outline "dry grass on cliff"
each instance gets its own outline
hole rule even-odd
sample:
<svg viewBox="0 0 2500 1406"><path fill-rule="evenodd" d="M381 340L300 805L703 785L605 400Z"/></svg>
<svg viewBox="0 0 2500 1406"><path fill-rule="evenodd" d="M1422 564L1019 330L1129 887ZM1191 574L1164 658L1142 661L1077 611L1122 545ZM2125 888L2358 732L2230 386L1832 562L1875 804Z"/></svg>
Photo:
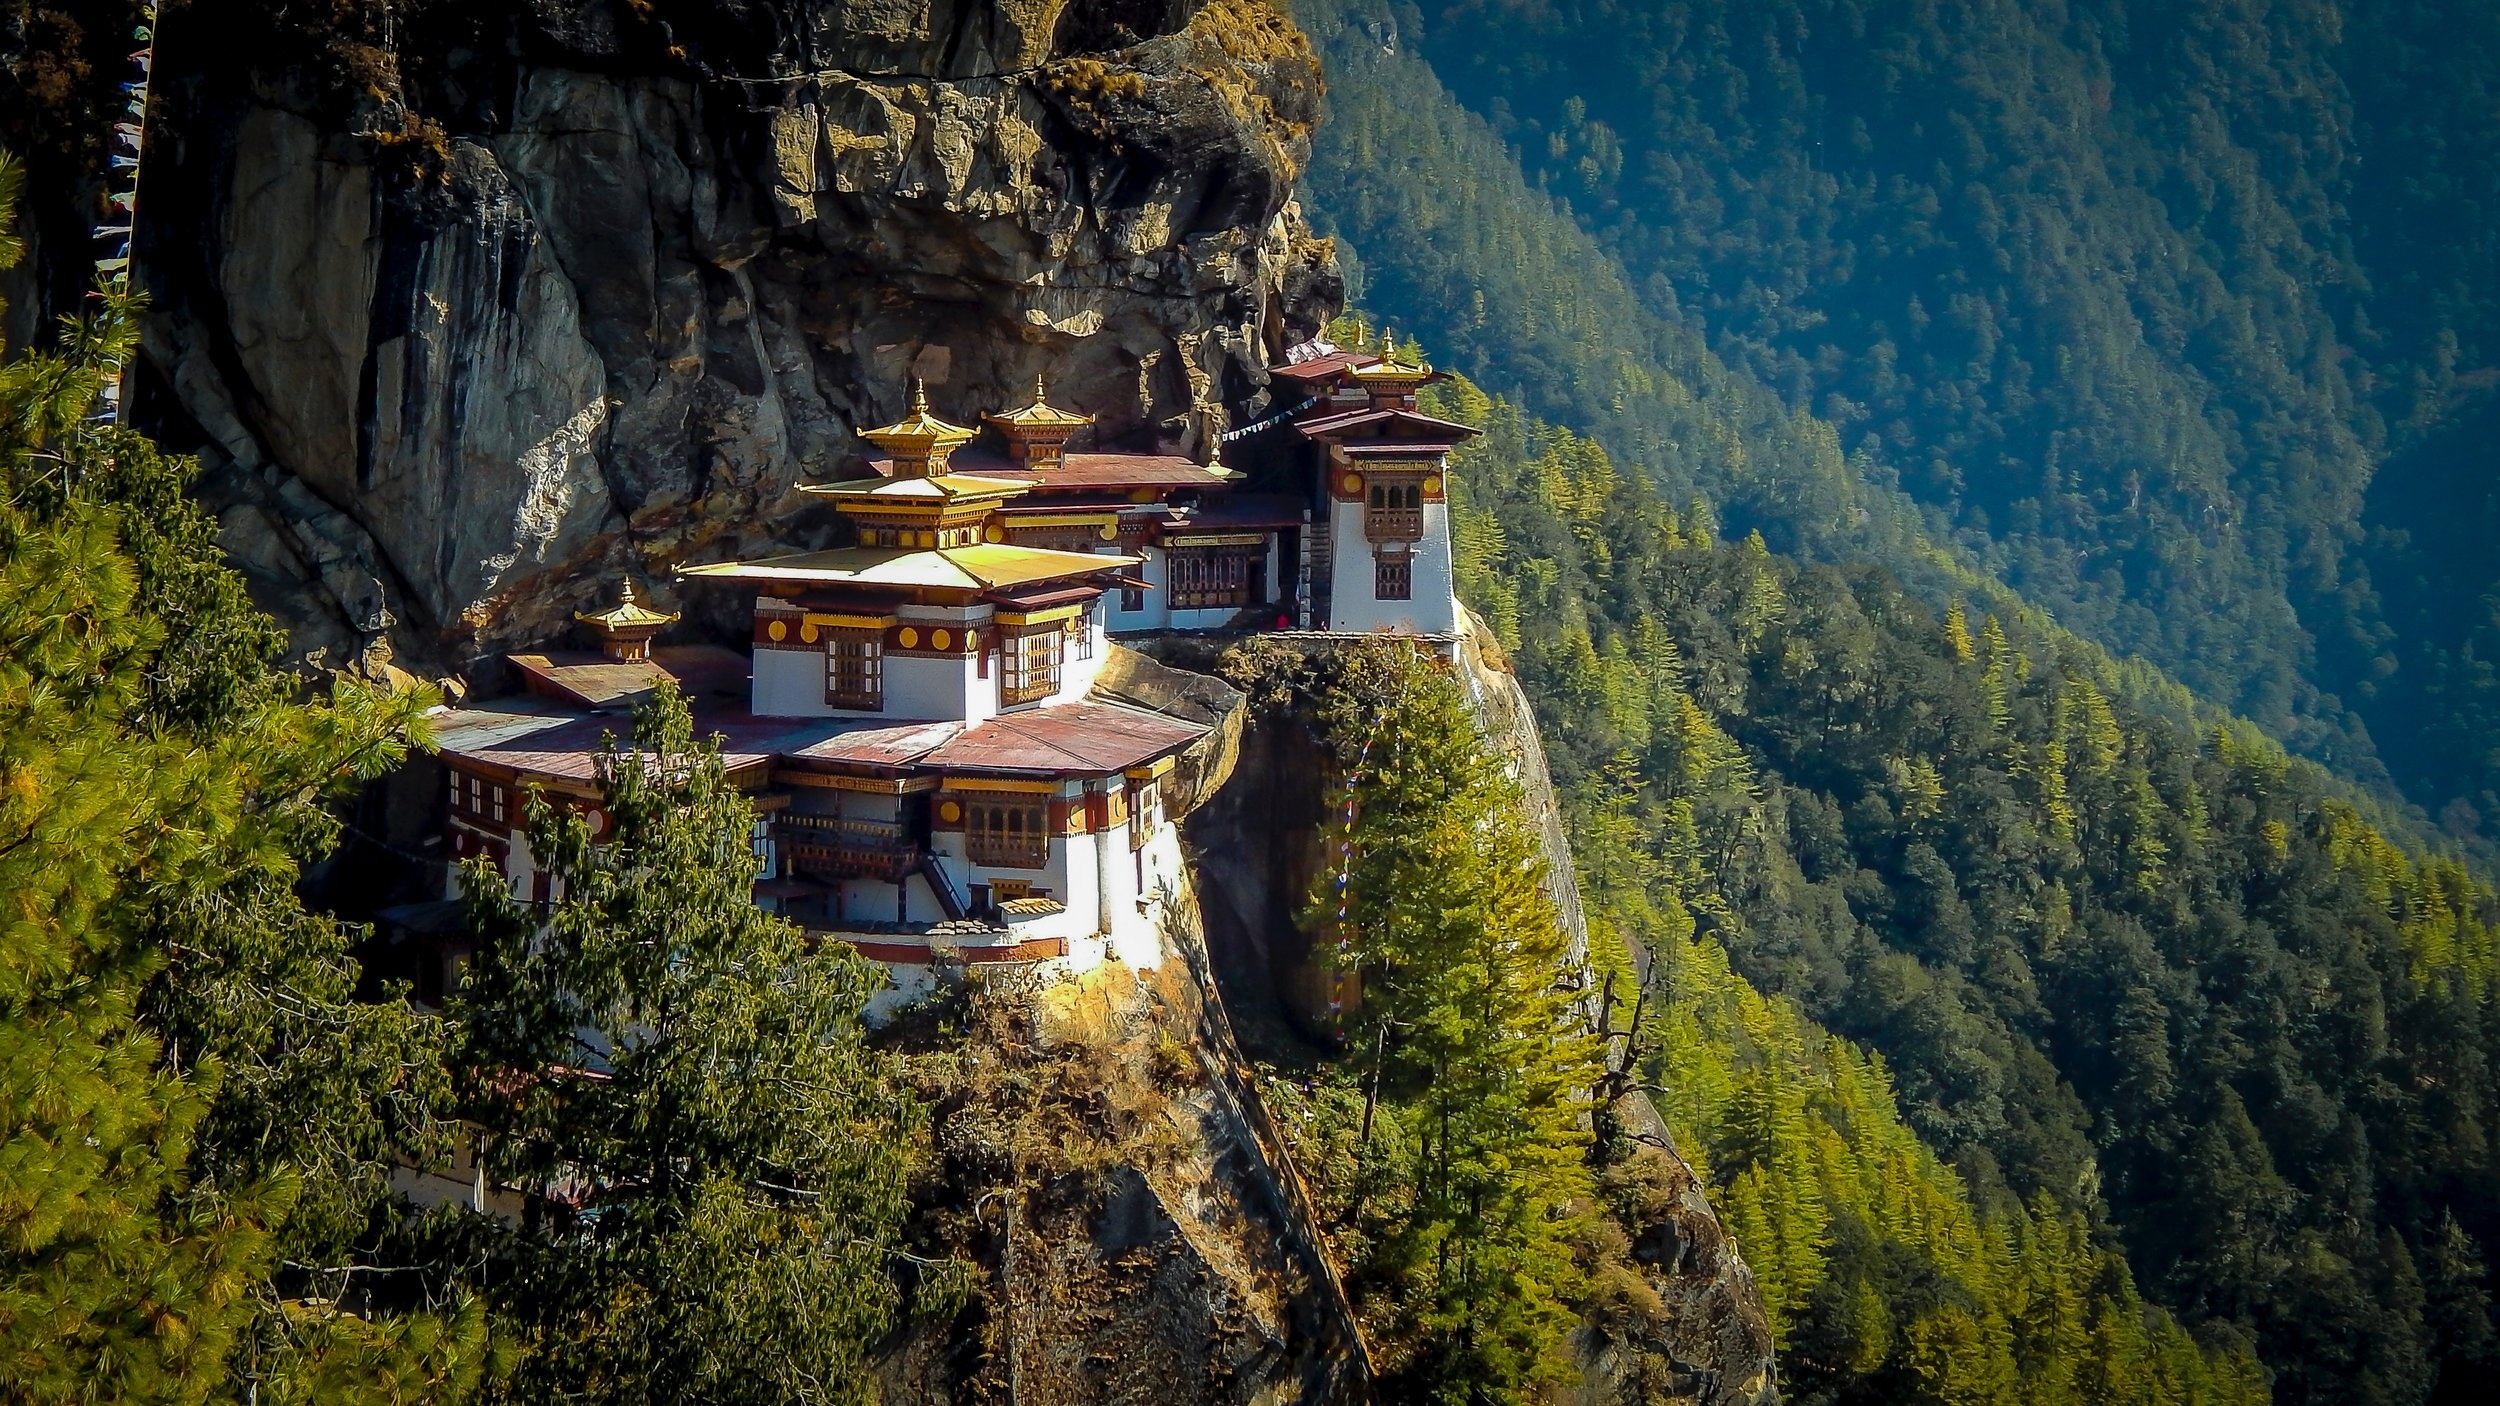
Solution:
<svg viewBox="0 0 2500 1406"><path fill-rule="evenodd" d="M1289 179L1299 176L1299 151L1312 134L1313 123L1282 113L1266 87L1308 84L1312 110L1325 87L1309 40L1290 17L1264 0L1214 0L1193 18L1187 32L1211 39L1231 63L1221 66L1190 65L1188 72L1205 80L1236 116L1262 133L1270 146L1270 156Z"/></svg>
<svg viewBox="0 0 2500 1406"><path fill-rule="evenodd" d="M1314 52L1308 38L1290 16L1265 0L1214 0L1194 17L1189 28L1214 38L1228 56L1243 64L1271 64L1283 61L1312 61Z"/></svg>
<svg viewBox="0 0 2500 1406"><path fill-rule="evenodd" d="M1187 1153L1172 1098L1195 1064L1132 994L1047 992L1026 979L991 977L901 1022L889 1036L901 1049L916 1092L932 1109L929 1198L973 1198L992 1188L1058 1186L1070 1195L1087 1195L1113 1167L1158 1168Z"/></svg>
<svg viewBox="0 0 2500 1406"><path fill-rule="evenodd" d="M910 1243L914 1254L954 1269L921 1312L935 1332L917 1351L931 1357L918 1369L952 1376L975 1401L1004 1381L1007 1357L1020 1351L1024 1384L1050 1400L1084 1396L1072 1384L1100 1374L1087 1345L1143 1303L1168 1249L1097 1250L1094 1230L1125 1188L1188 1174L1195 1114L1182 1105L1202 1083L1194 1049L1173 1031L1171 975L1107 968L1078 982L1045 984L1017 974L986 973L906 1014L878 1038L902 1054L905 1076L931 1113L914 1176Z"/></svg>

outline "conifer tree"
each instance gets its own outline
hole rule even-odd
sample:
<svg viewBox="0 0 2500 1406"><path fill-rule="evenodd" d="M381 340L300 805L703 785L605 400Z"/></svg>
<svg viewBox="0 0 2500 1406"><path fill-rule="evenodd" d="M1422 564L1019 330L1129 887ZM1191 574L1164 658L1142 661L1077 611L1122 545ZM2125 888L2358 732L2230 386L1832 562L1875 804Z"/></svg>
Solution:
<svg viewBox="0 0 2500 1406"><path fill-rule="evenodd" d="M1365 975L1362 1049L1379 1051L1383 1114L1399 1123L1408 1158L1397 1197L1376 1204L1371 1272L1411 1286L1398 1303L1399 1337L1419 1340L1422 1354L1406 1371L1407 1388L1429 1400L1511 1400L1568 1374L1559 1347L1574 1320L1567 1306L1577 1287L1569 1237L1590 1196L1583 1125L1598 1072L1594 1039L1583 1033L1564 987L1574 975L1558 914L1542 890L1538 844L1522 817L1520 795L1471 715L1454 678L1418 657L1402 655L1361 690L1386 708L1337 731L1341 764L1353 765L1368 733L1370 768L1357 787L1350 873L1353 956ZM1333 926L1337 900L1332 876L1314 896L1312 923Z"/></svg>
<svg viewBox="0 0 2500 1406"><path fill-rule="evenodd" d="M351 686L314 705L272 664L281 640L216 552L211 525L181 494L190 468L135 435L88 421L99 390L132 346L132 299L107 290L89 315L64 325L57 349L0 362L0 893L0 1125L11 1129L0 1162L0 1394L20 1401L456 1401L476 1373L479 1320L473 1312L395 1314L364 1299L347 1313L338 1276L313 1284L296 1266L348 1268L391 1214L387 1158L421 1140L434 1062L425 1027L401 1006L356 1004L346 932L306 913L292 891L298 865L330 843L327 799L397 761L419 698L393 700ZM14 170L0 159L0 228L15 194Z"/></svg>
<svg viewBox="0 0 2500 1406"><path fill-rule="evenodd" d="M668 689L638 715L630 744L611 744L599 763L601 839L578 809L535 796L528 807L527 845L553 881L551 904L521 901L488 866L467 874L479 954L459 1001L469 1120L481 1130L489 1175L531 1197L521 1225L477 1224L486 1282L518 1360L499 1390L509 1401L833 1403L871 1400L864 1348L893 1316L908 1143L918 1113L886 1058L866 1046L862 1010L883 973L842 944L811 945L799 929L753 904L752 807L728 781L715 741L696 741L684 700Z"/></svg>

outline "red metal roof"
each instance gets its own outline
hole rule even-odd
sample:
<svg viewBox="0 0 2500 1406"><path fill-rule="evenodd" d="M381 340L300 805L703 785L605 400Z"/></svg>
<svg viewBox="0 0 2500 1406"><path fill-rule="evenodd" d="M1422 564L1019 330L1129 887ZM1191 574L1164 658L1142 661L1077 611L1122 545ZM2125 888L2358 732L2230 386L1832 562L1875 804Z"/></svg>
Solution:
<svg viewBox="0 0 2500 1406"><path fill-rule="evenodd" d="M442 755L448 760L513 771L528 779L584 783L594 779L605 736L628 741L631 725L623 716L556 713L534 700L509 700L479 708L447 712L433 716L434 736ZM763 720L740 714L726 718L697 712L695 733L699 737L723 733L722 756L731 771L771 760L779 750L774 744L792 729L793 720Z"/></svg>
<svg viewBox="0 0 2500 1406"><path fill-rule="evenodd" d="M517 654L508 657L535 694L597 710L649 697L663 677L673 678L690 698L710 694L743 695L747 690L748 662L744 656L716 646L672 646L655 649L651 660L619 662L591 652Z"/></svg>
<svg viewBox="0 0 2500 1406"><path fill-rule="evenodd" d="M1382 409L1354 411L1300 423L1295 428L1310 438L1342 438L1362 432L1367 439L1385 437L1392 431L1403 432L1420 439L1460 439L1477 437L1481 432L1468 426L1407 410Z"/></svg>
<svg viewBox="0 0 2500 1406"><path fill-rule="evenodd" d="M1214 487L1230 480L1233 474L1175 455L1068 453L1057 463L1034 470L1038 491L1108 488L1165 487Z"/></svg>
<svg viewBox="0 0 2500 1406"><path fill-rule="evenodd" d="M1108 452L1067 452L1055 463L1036 468L1020 465L986 449L965 449L952 455L949 469L959 474L1031 484L1037 492L1140 488L1217 487L1235 477L1230 472L1176 455ZM864 459L875 474L891 474L892 456L871 454Z"/></svg>
<svg viewBox="0 0 2500 1406"><path fill-rule="evenodd" d="M1380 359L1377 355L1358 351L1337 351L1294 364L1269 367L1270 377L1306 382L1326 381L1354 367L1373 365Z"/></svg>
<svg viewBox="0 0 2500 1406"><path fill-rule="evenodd" d="M1206 728L1164 715L1112 703L1089 701L1000 716L979 724L930 754L926 764L940 769L1044 775L1109 774L1137 766L1177 750L1205 735Z"/></svg>
<svg viewBox="0 0 2500 1406"><path fill-rule="evenodd" d="M786 738L779 752L792 761L899 768L912 765L965 731L963 722L945 721L862 725L856 722L838 723L814 725L814 736L796 735Z"/></svg>
<svg viewBox="0 0 2500 1406"><path fill-rule="evenodd" d="M1158 713L1106 702L1089 701L1000 716L969 727L956 720L883 722L870 720L760 718L744 712L697 711L695 736L721 735L723 761L732 770L783 760L803 767L807 764L1061 776L1114 774L1176 750L1202 737L1208 729ZM578 783L592 782L605 735L624 737L630 727L621 717L558 712L539 700L517 699L434 715L435 740L447 761L519 773L523 780Z"/></svg>
<svg viewBox="0 0 2500 1406"><path fill-rule="evenodd" d="M1287 495L1267 494L1225 494L1211 497L1199 504L1181 521L1164 525L1164 532L1297 528L1303 525L1306 506L1301 499Z"/></svg>

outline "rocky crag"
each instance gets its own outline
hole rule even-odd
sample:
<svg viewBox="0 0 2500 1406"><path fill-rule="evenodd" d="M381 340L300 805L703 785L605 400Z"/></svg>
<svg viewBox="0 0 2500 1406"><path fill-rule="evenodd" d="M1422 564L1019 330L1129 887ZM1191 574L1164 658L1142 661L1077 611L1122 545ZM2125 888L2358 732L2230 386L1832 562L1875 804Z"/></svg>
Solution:
<svg viewBox="0 0 2500 1406"><path fill-rule="evenodd" d="M1577 1406L1614 1406L1663 1401L1709 1406L1766 1406L1777 1399L1772 1336L1753 1275L1646 1094L1633 1090L1612 1110L1634 1149L1608 1170L1604 1201L1623 1237L1632 1279L1599 1285L1575 1339L1582 1377L1566 1398ZM1243 710L1226 783L1192 811L1184 826L1218 985L1252 1049L1290 1058L1305 1035L1295 1014L1324 1006L1322 981L1295 916L1326 861L1327 777L1307 718L1255 704ZM1571 852L1530 704L1487 632L1473 621L1459 660L1461 675L1486 734L1520 782L1530 821L1545 840L1545 884L1568 930L1580 985L1593 992L1586 926ZM1156 653L1174 665L1217 669L1220 641L1173 639L1159 642ZM1593 998L1583 1009L1592 1023L1602 1017ZM1323 650L1335 645L1307 639L1299 647ZM1274 1159L1290 1170L1289 1147Z"/></svg>
<svg viewBox="0 0 2500 1406"><path fill-rule="evenodd" d="M1334 310L1338 288L1327 248L1305 236L1290 197L1321 95L1318 69L1298 31L1258 0L531 0L345 0L337 6L187 3L166 9L141 199L140 278L152 297L138 407L146 425L201 453L229 546L303 649L332 665L454 675L501 650L548 639L619 571L654 579L686 557L822 545L833 522L794 491L856 449L851 430L898 414L914 377L957 419L1019 401L1047 369L1062 400L1100 413L1099 440L1193 452L1261 391L1267 360Z"/></svg>
<svg viewBox="0 0 2500 1406"><path fill-rule="evenodd" d="M1028 1406L1142 1400L1223 1403L1359 1403L1370 1399L1371 1375L1359 1325L1321 1242L1310 1200L1249 1074L1227 1016L1194 886L1161 896L1161 962L1149 971L1110 965L1077 979L1041 984L1016 974L966 979L886 1031L932 1115L932 1143L911 1229L928 1254L974 1267L962 1308L917 1320L879 1353L882 1399L931 1405L1004 1399ZM1116 648L1104 671L1104 692L1213 727L1166 780L1166 805L1184 818L1217 802L1235 778L1247 709L1225 684Z"/></svg>

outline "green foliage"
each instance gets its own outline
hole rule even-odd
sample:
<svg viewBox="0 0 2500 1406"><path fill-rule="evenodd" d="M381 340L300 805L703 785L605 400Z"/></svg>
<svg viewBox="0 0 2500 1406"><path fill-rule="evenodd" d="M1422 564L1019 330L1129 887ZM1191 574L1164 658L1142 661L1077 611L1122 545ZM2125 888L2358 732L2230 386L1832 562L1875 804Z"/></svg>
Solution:
<svg viewBox="0 0 2500 1406"><path fill-rule="evenodd" d="M515 1361L495 1395L513 1401L857 1402L872 1399L865 1345L893 1320L908 1146L918 1111L889 1058L864 1044L863 1007L883 973L843 944L809 945L800 929L754 906L753 809L726 776L716 741L696 741L684 701L668 689L637 717L633 743L602 754L598 803L609 823L596 843L581 811L538 795L530 804L526 839L556 894L544 908L516 898L491 867L468 873L478 953L458 1004L467 1104L492 1179L540 1194L518 1227L476 1216L466 1229Z"/></svg>
<svg viewBox="0 0 2500 1406"><path fill-rule="evenodd" d="M299 866L333 841L327 801L397 762L422 698L390 699L352 686L310 705L271 666L278 638L214 548L212 524L181 495L191 469L138 436L85 424L97 392L131 345L130 301L107 293L90 319L63 328L59 350L0 363L0 810L0 1123L14 1130L0 1156L0 1394L12 1400L458 1400L477 1374L481 1318L457 1296L421 1313L352 1281L393 1220L386 1170L393 1154L422 1146L439 1077L432 1027L399 1005L357 1003L349 933L304 911L292 892ZM0 160L0 227L14 192L14 171Z"/></svg>
<svg viewBox="0 0 2500 1406"><path fill-rule="evenodd" d="M1980 570L2110 649L2141 656L2316 757L2375 785L2392 778L2456 835L2500 836L2491 555L2491 372L2500 326L2487 197L2500 155L2489 121L2500 13L2469 0L2233 5L2129 0L2061 7L1794 0L1311 2L1300 7L1330 66L1332 107L1310 173L1318 210L1359 256L1370 306L1426 325L1456 364L1656 474L1675 502L1700 488L1779 548L1831 562L1876 561L1939 606L1956 571Z"/></svg>
<svg viewBox="0 0 2500 1406"><path fill-rule="evenodd" d="M1352 824L1341 813L1327 840L1336 860L1319 874L1302 921L1336 966L1360 974L1360 1001L1345 1014L1347 1052L1317 1094L1311 1153L1391 1400L1526 1401L1575 1375L1567 1340L1592 1289L1588 1235L1594 1211L1588 1123L1600 1067L1567 983L1575 968L1558 914L1543 890L1541 850L1512 781L1448 669L1406 646L1339 649L1318 663L1252 646L1229 657L1228 670L1262 695L1281 686L1313 727L1339 779L1329 792L1342 805L1351 778Z"/></svg>
<svg viewBox="0 0 2500 1406"><path fill-rule="evenodd" d="M2488 1255L2500 1218L2487 1128L2500 1116L2500 899L2458 860L2406 849L2317 774L2242 726L2193 730L2128 702L2099 652L2019 619L1932 613L1883 576L1810 567L1691 531L1639 472L1603 472L1610 502L1590 523L1553 448L1577 444L1460 384L1440 409L1481 414L1490 432L1455 465L1456 531L1496 518L1501 551L1477 555L1463 586L1517 612L1515 665L1542 714L1557 780L1567 794L1597 940L1618 934L1652 953L1663 994L1651 1058L1664 1107L1762 1278L1801 1398L2092 1399L2114 1382L2159 1384L2156 1399L2255 1399L2266 1390L2252 1347L2284 1400L2416 1400L2491 1368Z"/></svg>

